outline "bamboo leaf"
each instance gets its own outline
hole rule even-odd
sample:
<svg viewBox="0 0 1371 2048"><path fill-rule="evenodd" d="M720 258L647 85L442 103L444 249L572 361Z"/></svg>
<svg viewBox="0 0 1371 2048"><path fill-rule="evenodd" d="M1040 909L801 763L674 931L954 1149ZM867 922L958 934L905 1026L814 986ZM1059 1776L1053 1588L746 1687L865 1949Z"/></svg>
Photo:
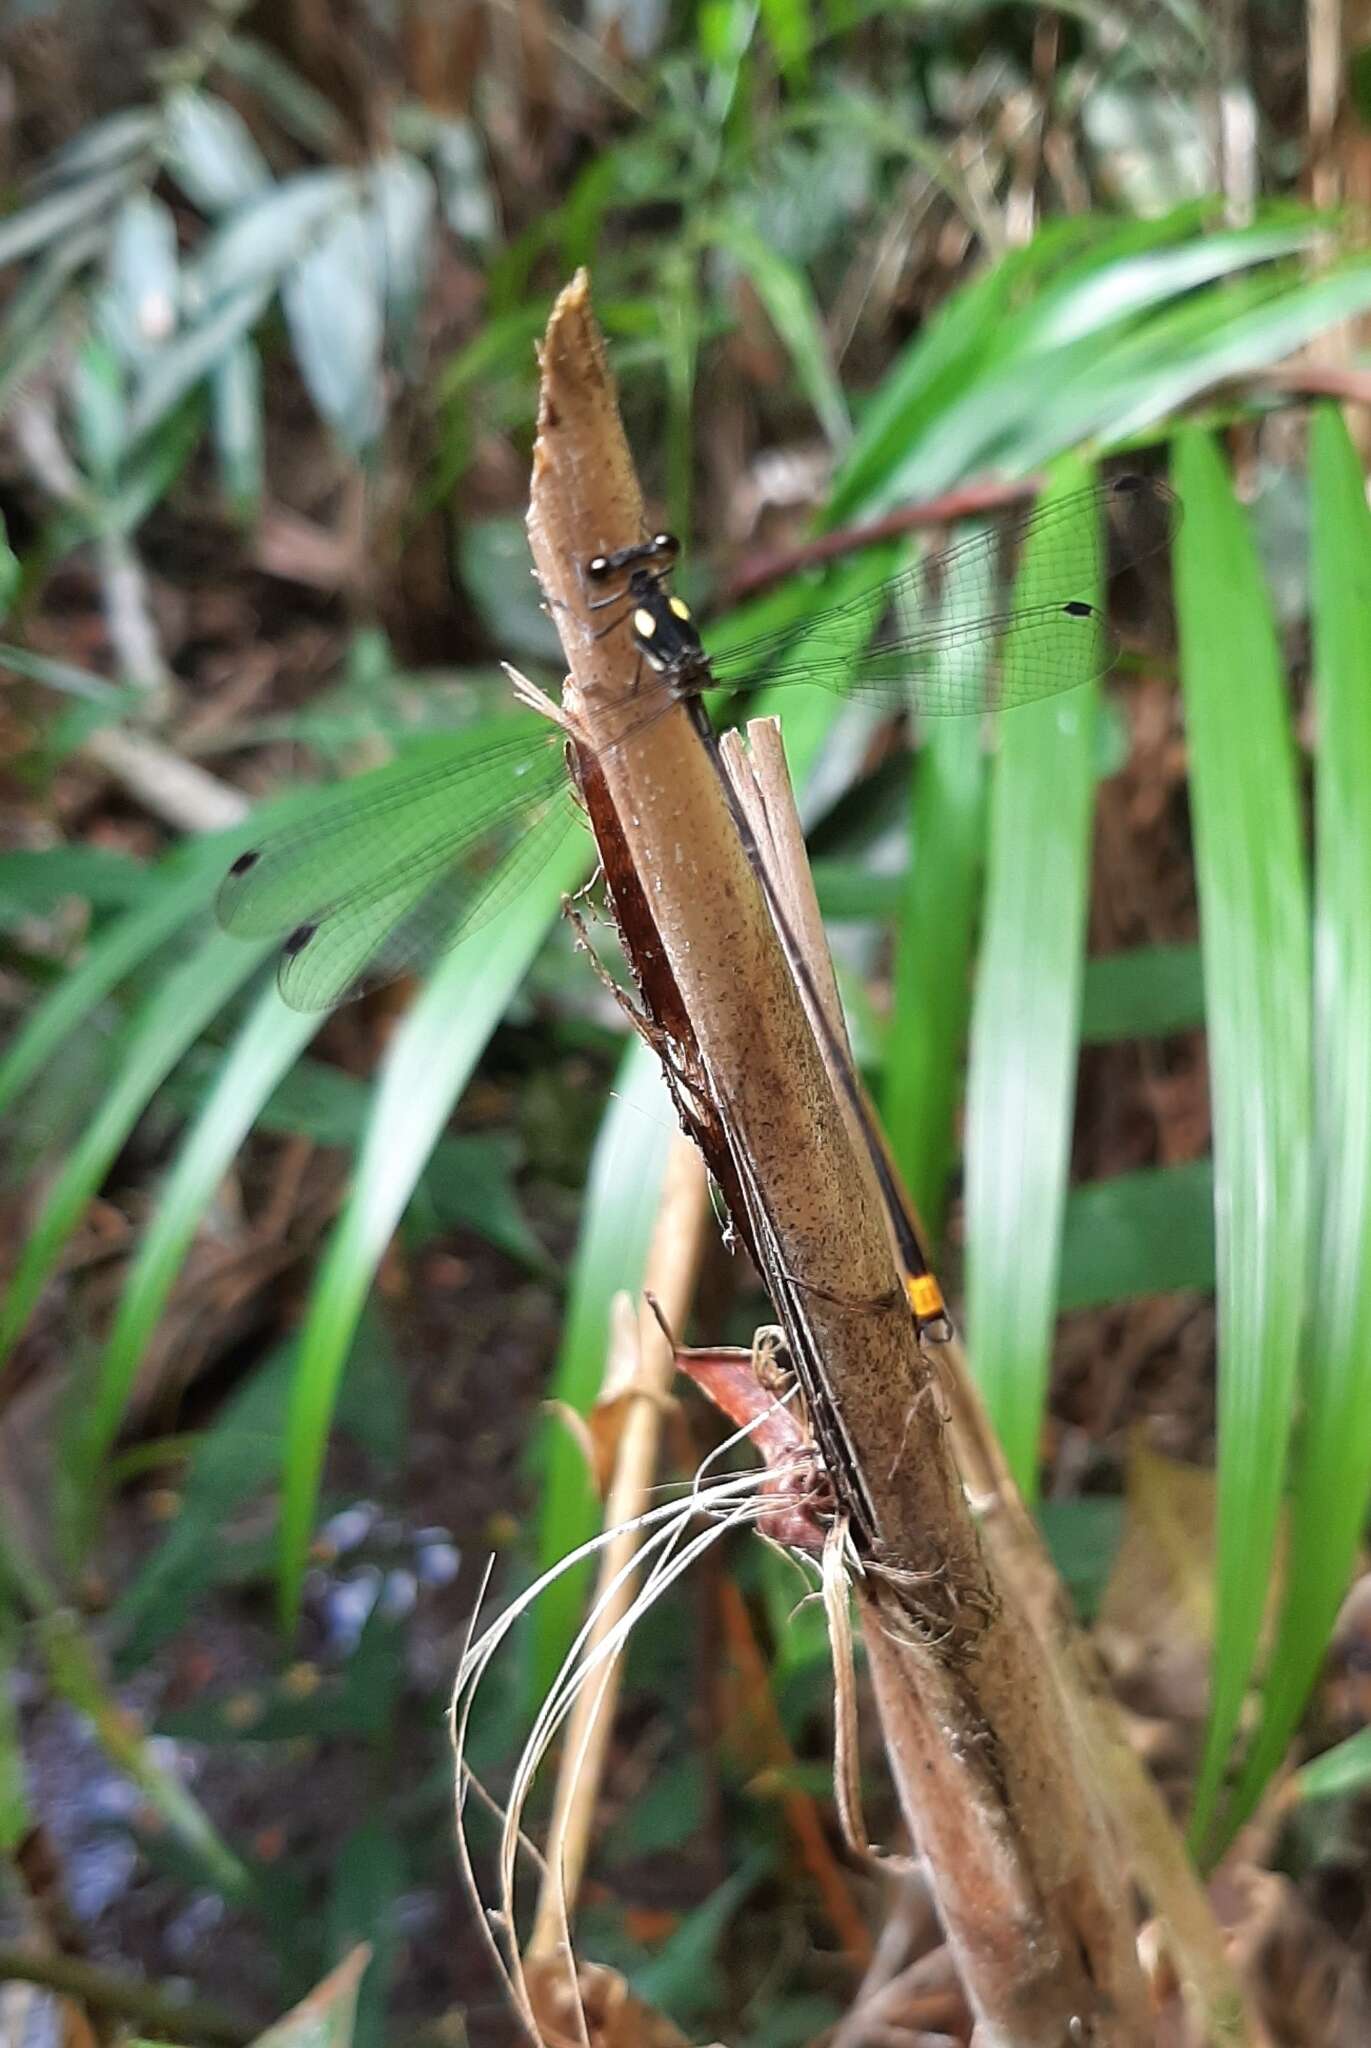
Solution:
<svg viewBox="0 0 1371 2048"><path fill-rule="evenodd" d="M266 43L248 35L230 34L220 46L220 64L250 90L306 148L326 157L346 157L350 141L348 125L327 97Z"/></svg>
<svg viewBox="0 0 1371 2048"><path fill-rule="evenodd" d="M362 211L354 205L339 214L303 254L283 281L282 297L299 367L317 408L354 454L362 454L375 438L381 419L380 370L384 325L382 295L372 236Z"/></svg>
<svg viewBox="0 0 1371 2048"><path fill-rule="evenodd" d="M264 285L244 288L222 302L200 324L184 329L163 348L149 355L145 370L135 390L128 410L127 433L131 441L150 431L184 395L218 367L264 313L271 293Z"/></svg>
<svg viewBox="0 0 1371 2048"><path fill-rule="evenodd" d="M1371 1351L1371 1093L1366 1053L1371 1040L1371 933L1365 882L1371 866L1371 530L1360 459L1340 415L1325 408L1316 419L1312 446L1314 674L1317 712L1314 1075L1316 1244L1301 1423L1294 1459L1288 1561L1278 1635L1268 1668L1262 1720L1227 1820L1231 1829L1251 1811L1286 1748L1313 1685L1355 1563L1371 1490L1371 1401L1367 1400L1366 1363Z"/></svg>
<svg viewBox="0 0 1371 2048"><path fill-rule="evenodd" d="M176 324L179 302L179 270L175 221L169 209L146 192L136 192L124 203L115 221L109 256L109 283L106 304L106 322L127 363L141 361L148 350L164 342Z"/></svg>
<svg viewBox="0 0 1371 2048"><path fill-rule="evenodd" d="M920 460L915 478L908 469L932 423L941 420L976 380L987 361L993 361L997 343L1018 293L1035 289L1064 251L1087 243L1092 231L1084 221L1053 223L1030 243L1014 250L973 283L947 300L940 312L894 364L867 408L829 499L828 522L836 524L859 515L871 517L901 499L948 486L967 471L960 458L932 470Z"/></svg>
<svg viewBox="0 0 1371 2048"><path fill-rule="evenodd" d="M225 100L186 87L170 95L166 104L167 128L166 168L196 205L209 214L230 212L253 198L272 182L269 168L240 115Z"/></svg>
<svg viewBox="0 0 1371 2048"><path fill-rule="evenodd" d="M0 1313L0 1365L7 1358L80 1215L157 1087L204 1027L253 970L261 953L216 933L167 976L130 1026L115 1080L78 1145L71 1152L51 1188L26 1243Z"/></svg>
<svg viewBox="0 0 1371 2048"><path fill-rule="evenodd" d="M0 224L0 268L4 268L37 251L74 235L75 231L112 206L128 188L131 173L122 167L90 176L47 193Z"/></svg>
<svg viewBox="0 0 1371 2048"><path fill-rule="evenodd" d="M1212 1847L1219 1794L1253 1667L1272 1565L1294 1399L1296 1358L1305 1296L1310 1128L1309 927L1290 724L1274 622L1252 539L1213 445L1195 431L1178 441L1175 478L1187 514L1176 548L1176 580L1213 1102L1219 1366L1217 1595L1210 1716L1195 1798L1191 1837L1202 1852Z"/></svg>
<svg viewBox="0 0 1371 2048"><path fill-rule="evenodd" d="M761 0L762 23L781 70L791 84L801 88L807 83L809 54L814 38L814 28L810 15L809 0Z"/></svg>
<svg viewBox="0 0 1371 2048"><path fill-rule="evenodd" d="M583 837L567 835L496 925L474 933L444 958L390 1044L352 1192L316 1278L301 1338L288 1424L282 1512L280 1601L287 1626L294 1625L327 1439L339 1380L373 1275L425 1162L490 1035L541 944L565 891L577 887L590 858Z"/></svg>
<svg viewBox="0 0 1371 2048"><path fill-rule="evenodd" d="M267 188L251 205L239 210L206 241L188 275L188 295L205 309L249 286L274 286L325 216L345 203L351 190L350 179L338 170L302 172L285 183Z"/></svg>
<svg viewBox="0 0 1371 2048"><path fill-rule="evenodd" d="M0 1114L5 1112L72 1034L83 1027L106 995L204 907L210 888L206 858L191 860L177 858L151 876L147 901L93 940L80 963L67 972L48 997L33 1011L0 1064Z"/></svg>
<svg viewBox="0 0 1371 2048"><path fill-rule="evenodd" d="M375 163L369 181L371 227L378 244L375 261L381 282L386 320L402 359L410 345L433 254L433 224L437 201L433 180L427 170L413 157L396 151Z"/></svg>
<svg viewBox="0 0 1371 2048"><path fill-rule="evenodd" d="M774 248L748 221L726 214L712 223L711 236L750 280L778 336L789 355L797 377L829 442L837 448L846 445L851 431L845 398L835 373L816 304L804 273Z"/></svg>
<svg viewBox="0 0 1371 2048"><path fill-rule="evenodd" d="M159 114L151 108L125 109L83 127L76 135L46 160L33 179L36 187L47 188L56 184L69 185L93 172L106 170L116 163L124 163L156 142L160 124Z"/></svg>
<svg viewBox="0 0 1371 2048"><path fill-rule="evenodd" d="M1345 1740L1311 1762L1296 1774L1293 1783L1300 1796L1306 1800L1347 1797L1363 1793L1371 1777L1371 1727L1362 1727Z"/></svg>
<svg viewBox="0 0 1371 2048"><path fill-rule="evenodd" d="M1026 308L1022 331L1025 342L1046 353L1118 326L1137 314L1150 312L1204 286L1283 256L1297 256L1316 236L1314 223L1304 219L1289 224L1255 225L1223 234L1208 234L1169 245L1122 253L1090 267L1082 265L1056 289L1045 292ZM1179 225L1191 219L1188 207L1174 217Z"/></svg>
<svg viewBox="0 0 1371 2048"><path fill-rule="evenodd" d="M7 615L21 580L22 572L18 558L9 543L3 516L0 516L0 619Z"/></svg>
<svg viewBox="0 0 1371 2048"><path fill-rule="evenodd" d="M1018 1483L1030 1497L1036 1492L1039 1433L1047 1385L1074 1100L1093 796L1097 688L1090 685L1004 717L992 780L984 930L972 1022L966 1134L967 1322L972 1361ZM1030 550L1016 590L1016 603L1034 601L1034 561Z"/></svg>
<svg viewBox="0 0 1371 2048"><path fill-rule="evenodd" d="M111 1334L100 1360L89 1417L80 1436L88 1485L116 1436L136 1372L209 1201L267 1097L322 1022L319 1016L304 1017L286 1010L273 988L265 993L250 1016L180 1150L125 1285Z"/></svg>
<svg viewBox="0 0 1371 2048"><path fill-rule="evenodd" d="M985 763L977 720L937 720L915 766L912 787L911 833L914 855L907 877L897 925L895 987L882 1102L885 1125L900 1169L933 1243L941 1235L949 1180L956 1156L956 1117L971 1004L971 966L979 901L987 816Z"/></svg>
<svg viewBox="0 0 1371 2048"><path fill-rule="evenodd" d="M36 1823L28 1802L26 1766L19 1717L20 1682L16 1652L20 1646L20 1632L6 1604L0 1612L0 1852L10 1859L17 1854Z"/></svg>
<svg viewBox="0 0 1371 2048"><path fill-rule="evenodd" d="M0 916L43 915L64 898L79 897L100 908L127 908L151 900L159 892L156 874L122 853L73 844L11 851L0 862Z"/></svg>

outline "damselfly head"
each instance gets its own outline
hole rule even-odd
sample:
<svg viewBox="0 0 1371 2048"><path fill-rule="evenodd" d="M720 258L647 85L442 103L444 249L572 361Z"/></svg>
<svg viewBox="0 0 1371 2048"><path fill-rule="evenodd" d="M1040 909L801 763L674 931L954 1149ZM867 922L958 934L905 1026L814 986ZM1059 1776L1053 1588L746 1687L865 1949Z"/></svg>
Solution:
<svg viewBox="0 0 1371 2048"><path fill-rule="evenodd" d="M657 575L676 560L680 552L680 541L673 533L663 531L653 534L650 539L607 552L596 553L586 561L584 569L586 579L599 585L627 567L637 576L643 573L642 565L655 562Z"/></svg>

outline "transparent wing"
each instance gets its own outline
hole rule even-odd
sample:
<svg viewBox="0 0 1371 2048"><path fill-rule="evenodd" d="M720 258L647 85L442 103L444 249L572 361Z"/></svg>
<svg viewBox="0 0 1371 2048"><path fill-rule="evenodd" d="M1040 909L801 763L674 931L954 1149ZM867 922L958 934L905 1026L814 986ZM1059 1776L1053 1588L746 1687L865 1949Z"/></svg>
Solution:
<svg viewBox="0 0 1371 2048"><path fill-rule="evenodd" d="M985 529L822 612L813 623L736 645L713 661L714 678L727 688L746 689L807 682L925 716L974 713L997 705L1008 707L1075 687L1110 668L1118 650L1094 598L1104 578L1165 548L1179 521L1179 502L1165 484L1138 476L1092 485Z"/></svg>
<svg viewBox="0 0 1371 2048"><path fill-rule="evenodd" d="M277 984L284 1001L294 1010L317 1011L344 1003L405 973L419 970L494 917L519 894L552 853L577 813L565 788L547 795L539 812L521 814L491 866L475 871L466 863L431 874L423 862L411 877L382 893L351 898L313 924L303 925L288 939L278 967Z"/></svg>
<svg viewBox="0 0 1371 2048"><path fill-rule="evenodd" d="M321 1009L424 961L493 911L492 886L503 864L550 811L561 810L563 827L571 815L561 741L540 719L506 719L427 749L425 763L398 762L346 785L308 817L237 858L218 891L217 914L224 929L244 938L286 937L279 979L284 997L296 1008Z"/></svg>

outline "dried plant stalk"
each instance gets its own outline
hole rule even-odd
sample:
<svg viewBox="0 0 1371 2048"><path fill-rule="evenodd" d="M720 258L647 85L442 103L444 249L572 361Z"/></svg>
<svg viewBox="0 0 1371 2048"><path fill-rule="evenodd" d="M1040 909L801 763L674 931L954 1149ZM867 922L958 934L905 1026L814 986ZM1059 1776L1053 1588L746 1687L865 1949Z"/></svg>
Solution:
<svg viewBox="0 0 1371 2048"><path fill-rule="evenodd" d="M639 667L629 636L589 609L580 565L592 554L636 543L643 531L641 503L583 276L559 296L546 335L528 532L571 671L564 704L584 735L652 924L646 968L631 928L623 936L640 974L665 972L687 1023L663 1045L686 1110L697 1098L701 1131L723 1142L720 1170L774 1299L863 1572L857 1590L891 1765L987 2048L1149 2043L1153 2035L1123 1878L1087 1791L1064 1702L1032 1634L1005 1598L979 1537L952 1455L935 1373L918 1346L869 1159L854 1145L715 771L683 709L674 709L622 739Z"/></svg>
<svg viewBox="0 0 1371 2048"><path fill-rule="evenodd" d="M589 1660L612 1632L633 1601L634 1583L624 1570L641 1542L641 1531L630 1525L645 1509L657 1462L665 1397L675 1373L674 1353L645 1300L637 1316L636 1370L629 1391L633 1399L616 1446L614 1473L605 1498L604 1523L622 1532L601 1554L593 1605L598 1617L583 1652ZM546 1868L528 1951L528 1962L546 1960L564 1947L584 1866L619 1688L620 1664L616 1659L580 1694L567 1728L548 1839ZM709 1211L703 1162L695 1146L679 1136L671 1147L644 1277L645 1291L658 1301L670 1326L683 1327L696 1284Z"/></svg>

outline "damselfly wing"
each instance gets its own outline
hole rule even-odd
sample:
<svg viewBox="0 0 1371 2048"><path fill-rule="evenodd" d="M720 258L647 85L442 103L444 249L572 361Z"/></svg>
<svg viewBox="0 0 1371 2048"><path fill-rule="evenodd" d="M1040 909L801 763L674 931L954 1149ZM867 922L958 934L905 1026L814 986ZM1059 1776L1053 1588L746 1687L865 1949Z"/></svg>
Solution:
<svg viewBox="0 0 1371 2048"><path fill-rule="evenodd" d="M738 692L808 684L921 718L1010 709L1084 684L1112 668L1118 649L1096 599L1109 577L1165 549L1180 517L1175 496L1156 480L1127 475L1012 516L832 601L832 582L818 587L798 624L709 648L667 583L679 549L669 534L586 561L586 579L611 631L622 625L645 658L639 706L624 738L671 704L715 686ZM498 914L536 870L574 817L561 735L534 716L517 715L427 756L423 765L400 761L347 784L302 822L238 856L220 888L217 909L223 928L246 938L282 936L278 985L291 1008L319 1011L421 965Z"/></svg>
<svg viewBox="0 0 1371 2048"><path fill-rule="evenodd" d="M443 746L427 746L424 766L401 760L343 785L305 819L239 855L220 886L215 909L223 929L246 938L283 937L277 977L282 998L297 1011L324 1010L422 965L497 914L546 859L574 817L561 734L530 714L494 721Z"/></svg>

